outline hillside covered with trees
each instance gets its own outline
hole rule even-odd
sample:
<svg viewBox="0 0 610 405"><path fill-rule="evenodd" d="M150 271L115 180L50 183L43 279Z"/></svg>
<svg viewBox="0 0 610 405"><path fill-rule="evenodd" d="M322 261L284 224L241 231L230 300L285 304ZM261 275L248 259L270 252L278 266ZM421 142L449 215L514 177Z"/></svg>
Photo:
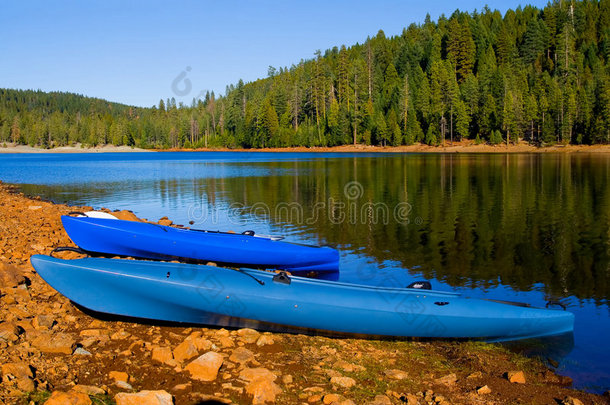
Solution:
<svg viewBox="0 0 610 405"><path fill-rule="evenodd" d="M90 145L110 143L150 148L219 146L252 148L294 146L329 146L353 143L380 145L399 145L420 142L434 144L465 138L494 143L524 140L538 144L561 143L610 143L610 0L583 0L579 1L554 1L541 10L530 6L508 11L504 16L487 8L471 13L458 11L433 23L428 17L421 25L412 24L399 35L389 38L381 31L361 44L331 48L288 68L269 68L268 78L228 86L224 97L211 93L187 106L168 98L152 108L132 107L71 94L0 89L0 141L45 146L56 146L80 142Z"/></svg>

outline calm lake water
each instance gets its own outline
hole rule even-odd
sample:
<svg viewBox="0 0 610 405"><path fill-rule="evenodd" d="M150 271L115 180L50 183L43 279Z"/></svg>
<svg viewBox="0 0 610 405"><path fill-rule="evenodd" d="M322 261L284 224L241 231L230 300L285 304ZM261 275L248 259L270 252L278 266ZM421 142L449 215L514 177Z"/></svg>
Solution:
<svg viewBox="0 0 610 405"><path fill-rule="evenodd" d="M341 252L340 280L379 286L405 286L415 280L430 279L435 289L461 292L469 296L520 301L543 307L548 300L561 300L576 316L575 336L545 342L544 356L559 362L558 372L574 378L575 386L599 393L610 388L610 349L607 342L610 331L610 155L569 154L384 154L180 152L172 153L44 154L0 154L0 181L18 184L24 192L60 202L128 210L151 220L166 216L178 223L199 228L241 231L252 229L260 233L285 235L287 240L336 246ZM512 347L530 354L540 352L540 342L524 342Z"/></svg>

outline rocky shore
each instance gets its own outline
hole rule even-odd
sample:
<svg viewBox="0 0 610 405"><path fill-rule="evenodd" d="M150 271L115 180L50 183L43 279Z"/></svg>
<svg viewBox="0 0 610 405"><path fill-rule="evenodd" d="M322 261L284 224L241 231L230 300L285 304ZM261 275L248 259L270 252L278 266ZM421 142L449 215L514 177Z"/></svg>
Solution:
<svg viewBox="0 0 610 405"><path fill-rule="evenodd" d="M60 215L87 208L61 205L26 197L7 185L0 185L0 404L187 404L264 404L439 404L607 404L610 398L571 389L571 379L557 375L537 360L525 358L497 345L467 342L423 342L346 339L261 332L249 329L233 330L136 322L83 312L45 283L29 265L29 256L36 253L48 254L54 247L73 245L61 227ZM123 218L137 220L132 213L121 212Z"/></svg>

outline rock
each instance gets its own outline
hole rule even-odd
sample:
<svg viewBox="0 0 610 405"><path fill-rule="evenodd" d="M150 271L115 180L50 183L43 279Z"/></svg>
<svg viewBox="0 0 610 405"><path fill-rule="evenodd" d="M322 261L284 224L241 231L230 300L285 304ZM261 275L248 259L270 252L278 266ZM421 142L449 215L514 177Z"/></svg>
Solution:
<svg viewBox="0 0 610 405"><path fill-rule="evenodd" d="M322 399L323 398L322 395L318 394L314 394L316 395L312 395L307 398L307 402L312 403L320 402Z"/></svg>
<svg viewBox="0 0 610 405"><path fill-rule="evenodd" d="M151 391L145 390L135 393L118 393L114 398L117 405L173 405L173 398L171 394L163 390Z"/></svg>
<svg viewBox="0 0 610 405"><path fill-rule="evenodd" d="M37 315L32 321L32 325L35 329L40 330L47 330L52 328L55 323L55 317L51 315Z"/></svg>
<svg viewBox="0 0 610 405"><path fill-rule="evenodd" d="M314 386L312 387L308 387L304 389L303 388L303 392L314 392L319 393L324 392L324 388L318 386Z"/></svg>
<svg viewBox="0 0 610 405"><path fill-rule="evenodd" d="M389 370L384 370L384 372L385 376L391 379L400 380L404 379L408 377L408 373L404 371L396 369L387 369Z"/></svg>
<svg viewBox="0 0 610 405"><path fill-rule="evenodd" d="M178 363L174 360L172 350L168 347L154 347L152 351L151 357L153 361L157 361L171 366L176 366Z"/></svg>
<svg viewBox="0 0 610 405"><path fill-rule="evenodd" d="M45 405L88 405L92 403L88 395L83 393L73 391L67 392L58 391L54 391L49 398L45 403Z"/></svg>
<svg viewBox="0 0 610 405"><path fill-rule="evenodd" d="M181 363L187 360L189 360L198 355L199 353L197 348L193 342L187 338L187 339L174 348L173 353L173 357L176 361Z"/></svg>
<svg viewBox="0 0 610 405"><path fill-rule="evenodd" d="M374 399L371 401L367 402L367 405L392 405L390 398L385 395L376 395Z"/></svg>
<svg viewBox="0 0 610 405"><path fill-rule="evenodd" d="M506 373L506 378L512 383L514 383L525 384L526 382L525 374L521 371L511 371Z"/></svg>
<svg viewBox="0 0 610 405"><path fill-rule="evenodd" d="M218 353L210 351L200 356L187 365L184 369L190 372L192 378L203 381L213 381L217 378L218 371L223 363L223 357Z"/></svg>
<svg viewBox="0 0 610 405"><path fill-rule="evenodd" d="M102 395L106 393L106 391L100 388L93 386L86 385L82 385L78 384L73 387L70 391L72 391L82 393L88 395Z"/></svg>
<svg viewBox="0 0 610 405"><path fill-rule="evenodd" d="M9 375L17 379L22 379L33 378L32 368L26 363L6 363L1 365L1 369L3 378Z"/></svg>
<svg viewBox="0 0 610 405"><path fill-rule="evenodd" d="M330 404L339 402L343 399L340 395L336 394L326 394L322 399L323 403L326 405L330 405Z"/></svg>
<svg viewBox="0 0 610 405"><path fill-rule="evenodd" d="M5 322L0 325L0 340L11 342L16 342L19 338L20 330L18 326L11 322Z"/></svg>
<svg viewBox="0 0 610 405"><path fill-rule="evenodd" d="M477 388L476 392L478 393L476 394L483 395L489 394L492 392L490 388L486 385L483 386L478 388Z"/></svg>
<svg viewBox="0 0 610 405"><path fill-rule="evenodd" d="M180 392L185 391L193 387L191 383L185 383L181 384L177 384L170 390L176 392Z"/></svg>
<svg viewBox="0 0 610 405"><path fill-rule="evenodd" d="M200 337L192 340L198 351L208 351L212 348L213 344L211 341L202 337Z"/></svg>
<svg viewBox="0 0 610 405"><path fill-rule="evenodd" d="M132 335L131 334L123 330L119 330L111 335L110 338L110 339L115 340L127 339L128 338Z"/></svg>
<svg viewBox="0 0 610 405"><path fill-rule="evenodd" d="M31 342L32 345L42 352L47 353L51 353L72 354L75 341L70 335L63 333L52 334L47 332L43 332L36 336Z"/></svg>
<svg viewBox="0 0 610 405"><path fill-rule="evenodd" d="M16 385L18 389L24 392L30 392L35 390L35 386L34 382L30 379L18 379L20 380L16 380Z"/></svg>
<svg viewBox="0 0 610 405"><path fill-rule="evenodd" d="M285 384L291 384L293 381L293 376L288 374L282 376L282 382Z"/></svg>
<svg viewBox="0 0 610 405"><path fill-rule="evenodd" d="M477 371L470 374L465 378L469 379L482 378L482 373L481 371Z"/></svg>
<svg viewBox="0 0 610 405"><path fill-rule="evenodd" d="M116 371L110 371L108 375L112 379L116 382L121 381L126 382L129 380L129 376L126 372Z"/></svg>
<svg viewBox="0 0 610 405"><path fill-rule="evenodd" d="M123 211L118 211L112 212L112 215L119 219L124 220L132 221L141 222L141 221L133 212L125 210L121 210Z"/></svg>
<svg viewBox="0 0 610 405"><path fill-rule="evenodd" d="M257 339L256 344L258 346L271 345L275 343L272 335L264 334Z"/></svg>
<svg viewBox="0 0 610 405"><path fill-rule="evenodd" d="M561 403L563 405L584 405L583 402L578 399L574 397L568 396L567 395Z"/></svg>
<svg viewBox="0 0 610 405"><path fill-rule="evenodd" d="M453 385L457 382L457 377L455 373L451 373L435 380L437 382L435 383L443 384L449 386Z"/></svg>
<svg viewBox="0 0 610 405"><path fill-rule="evenodd" d="M262 404L266 402L275 402L275 396L282 392L281 388L273 382L276 380L277 376L269 370L265 368L246 368L240 372L239 378L247 382L246 389L247 393L253 396L253 404Z"/></svg>
<svg viewBox="0 0 610 405"><path fill-rule="evenodd" d="M227 330L223 328L222 328L218 330L217 330L213 333L215 337L219 338L222 337L226 337L230 336L230 332Z"/></svg>
<svg viewBox="0 0 610 405"><path fill-rule="evenodd" d="M10 288L15 287L21 284L25 283L25 278L22 271L14 265L6 263L0 262L0 288Z"/></svg>
<svg viewBox="0 0 610 405"><path fill-rule="evenodd" d="M30 210L34 211L42 209L42 206L38 205L29 205L28 208L28 210Z"/></svg>
<svg viewBox="0 0 610 405"><path fill-rule="evenodd" d="M362 366L350 363L343 360L339 360L334 363L333 367L340 369L347 372L360 372L365 370L366 369Z"/></svg>
<svg viewBox="0 0 610 405"><path fill-rule="evenodd" d="M81 330L79 334L82 337L97 337L102 335L103 333L104 332L100 329L84 329L86 330Z"/></svg>
<svg viewBox="0 0 610 405"><path fill-rule="evenodd" d="M164 226L171 226L173 223L173 221L168 219L167 217L162 217L164 218L159 219L158 224Z"/></svg>
<svg viewBox="0 0 610 405"><path fill-rule="evenodd" d="M419 405L419 402L417 396L410 393L409 393L401 397L402 402L407 404L408 405Z"/></svg>
<svg viewBox="0 0 610 405"><path fill-rule="evenodd" d="M237 331L237 333L241 341L248 344L256 343L260 336L260 334L258 331L248 328L242 328Z"/></svg>
<svg viewBox="0 0 610 405"><path fill-rule="evenodd" d="M249 382L253 381L257 379L268 379L272 381L276 380L277 376L269 370L265 368L244 368L240 373L239 378L245 381Z"/></svg>
<svg viewBox="0 0 610 405"><path fill-rule="evenodd" d="M221 347L226 348L233 347L236 345L231 337L227 337L223 336L219 338L219 342L221 346Z"/></svg>
<svg viewBox="0 0 610 405"><path fill-rule="evenodd" d="M264 404L270 402L275 402L276 396L282 392L281 388L271 380L267 379L258 379L251 382L246 385L246 393L253 395L252 404Z"/></svg>
<svg viewBox="0 0 610 405"><path fill-rule="evenodd" d="M345 388L350 388L354 386L356 382L353 378L349 377L338 377L336 376L331 378L330 383Z"/></svg>
<svg viewBox="0 0 610 405"><path fill-rule="evenodd" d="M86 350L81 347L78 347L74 350L73 355L79 355L90 356L92 355L91 352L90 352Z"/></svg>
<svg viewBox="0 0 610 405"><path fill-rule="evenodd" d="M564 386L571 386L573 383L573 381L571 377L567 376L557 375L559 381L558 384Z"/></svg>
<svg viewBox="0 0 610 405"><path fill-rule="evenodd" d="M132 385L124 381L116 381L114 385L122 389L131 391L133 389Z"/></svg>
<svg viewBox="0 0 610 405"><path fill-rule="evenodd" d="M245 364L249 362L250 360L254 359L254 355L253 352L243 347L238 347L240 348L235 349L229 358L229 360L233 361L233 362L241 364Z"/></svg>
<svg viewBox="0 0 610 405"><path fill-rule="evenodd" d="M13 362L15 363L6 363L1 365L2 379L3 382L12 382L12 384L16 385L18 389L24 392L29 392L35 390L35 385L32 380L33 376L32 368L26 363Z"/></svg>

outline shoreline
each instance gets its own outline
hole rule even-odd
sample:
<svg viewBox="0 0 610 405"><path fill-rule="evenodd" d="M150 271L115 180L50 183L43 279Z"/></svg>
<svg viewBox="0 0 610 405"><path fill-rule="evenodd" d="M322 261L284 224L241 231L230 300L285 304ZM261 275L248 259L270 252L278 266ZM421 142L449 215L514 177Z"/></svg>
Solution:
<svg viewBox="0 0 610 405"><path fill-rule="evenodd" d="M0 154L21 153L80 153L143 152L258 152L281 153L440 153L493 153L497 154L510 153L586 153L603 154L610 153L610 144L588 145L566 145L536 146L523 142L516 145L512 144L507 147L505 144L496 145L484 144L476 144L470 140L451 143L447 142L445 146L431 146L424 144L420 144L397 146L389 146L345 145L329 147L295 147L248 149L240 148L232 149L224 147L220 148L181 148L159 149L144 149L127 146L106 145L93 147L71 146L66 146L49 149L20 145L7 144L7 147L0 147Z"/></svg>
<svg viewBox="0 0 610 405"><path fill-rule="evenodd" d="M0 239L0 354L3 378L0 384L0 404L4 398L11 403L41 403L50 396L86 396L106 401L132 391L157 390L174 399L177 404L214 400L218 403L254 404L253 395L258 395L278 404L308 403L319 404L429 404L528 403L591 404L610 403L610 398L569 388L572 380L556 374L539 360L517 354L498 344L456 341L403 341L342 338L262 332L246 329L234 330L214 327L167 325L163 323L143 322L83 312L45 283L28 263L31 253L48 254L55 247L72 245L61 224L60 215L73 211L85 211L91 208L57 204L21 194L17 188L0 183L0 234L9 236ZM199 356L211 352L219 354L223 362L209 380L200 381L188 366ZM122 211L116 215L124 219L139 220L133 213ZM514 372L521 372L519 378L508 377ZM250 373L262 377L248 379Z"/></svg>

